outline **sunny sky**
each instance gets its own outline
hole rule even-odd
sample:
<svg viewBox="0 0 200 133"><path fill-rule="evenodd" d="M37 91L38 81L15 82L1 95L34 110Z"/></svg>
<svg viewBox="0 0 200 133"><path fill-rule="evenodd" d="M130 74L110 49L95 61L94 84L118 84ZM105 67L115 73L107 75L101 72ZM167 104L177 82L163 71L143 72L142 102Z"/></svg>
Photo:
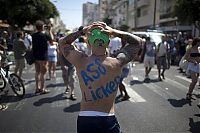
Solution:
<svg viewBox="0 0 200 133"><path fill-rule="evenodd" d="M60 14L60 16L62 20L66 26L66 28L73 29L71 28L79 27L82 23L82 4L85 3L89 2L96 3L97 5L98 1L99 0L50 0L57 8Z"/></svg>

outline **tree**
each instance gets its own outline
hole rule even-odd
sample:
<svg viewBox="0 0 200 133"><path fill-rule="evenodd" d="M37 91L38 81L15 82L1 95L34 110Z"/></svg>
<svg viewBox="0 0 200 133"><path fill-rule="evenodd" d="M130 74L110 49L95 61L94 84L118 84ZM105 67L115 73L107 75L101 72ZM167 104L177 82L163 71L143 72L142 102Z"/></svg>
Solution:
<svg viewBox="0 0 200 133"><path fill-rule="evenodd" d="M178 18L178 21L181 22L185 22L190 24L194 24L196 28L198 28L200 32L200 0L177 0L175 6L175 16L179 17Z"/></svg>
<svg viewBox="0 0 200 133"><path fill-rule="evenodd" d="M16 24L20 27L23 27L26 23L28 20L30 23L34 23L34 22L39 19L42 20L48 19L52 17L58 16L59 14L54 4L52 3L48 0L0 0L0 15L1 13L0 19L3 20L7 20L10 25L12 26Z"/></svg>

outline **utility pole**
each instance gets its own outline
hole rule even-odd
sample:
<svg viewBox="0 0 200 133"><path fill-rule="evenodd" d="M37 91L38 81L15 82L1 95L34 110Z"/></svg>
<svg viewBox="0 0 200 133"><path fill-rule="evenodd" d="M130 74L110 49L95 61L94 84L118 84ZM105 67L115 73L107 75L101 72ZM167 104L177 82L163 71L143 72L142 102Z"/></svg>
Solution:
<svg viewBox="0 0 200 133"><path fill-rule="evenodd" d="M156 21L156 12L157 0L155 0L154 3L154 12L153 23L153 27L155 30L156 27L156 23L155 25Z"/></svg>

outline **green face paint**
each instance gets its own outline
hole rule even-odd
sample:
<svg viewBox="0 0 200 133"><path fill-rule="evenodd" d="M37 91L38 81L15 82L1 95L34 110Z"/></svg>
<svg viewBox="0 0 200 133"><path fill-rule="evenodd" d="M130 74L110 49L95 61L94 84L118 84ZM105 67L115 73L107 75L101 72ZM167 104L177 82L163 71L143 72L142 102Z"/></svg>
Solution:
<svg viewBox="0 0 200 133"><path fill-rule="evenodd" d="M88 40L89 44L97 47L98 46L108 47L110 39L109 41L109 35L103 32L98 28L96 28L91 31L89 32L91 32L89 36L88 34Z"/></svg>

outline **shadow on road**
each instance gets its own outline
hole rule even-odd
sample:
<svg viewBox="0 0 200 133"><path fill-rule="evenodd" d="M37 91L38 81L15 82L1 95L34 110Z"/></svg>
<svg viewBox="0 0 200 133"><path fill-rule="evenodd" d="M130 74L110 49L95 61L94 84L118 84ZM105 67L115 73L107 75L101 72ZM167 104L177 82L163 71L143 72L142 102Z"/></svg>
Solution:
<svg viewBox="0 0 200 133"><path fill-rule="evenodd" d="M147 80L140 81L138 80L134 80L130 81L129 85L130 84L131 85L140 84L147 83L151 83L162 82L157 79L149 79Z"/></svg>
<svg viewBox="0 0 200 133"><path fill-rule="evenodd" d="M27 85L32 83L36 81L34 80L29 80L25 82L24 85Z"/></svg>
<svg viewBox="0 0 200 133"><path fill-rule="evenodd" d="M189 131L193 133L199 133L200 129L200 121L194 122L193 118L189 118L189 124L190 128Z"/></svg>
<svg viewBox="0 0 200 133"><path fill-rule="evenodd" d="M177 107L182 107L187 104L189 104L191 107L191 101L190 101L186 99L183 98L178 100L176 99L168 99L168 100L172 106Z"/></svg>
<svg viewBox="0 0 200 133"><path fill-rule="evenodd" d="M65 86L64 83L60 83L52 84L53 83L49 84L45 87L48 88L60 87L64 87Z"/></svg>
<svg viewBox="0 0 200 133"><path fill-rule="evenodd" d="M193 94L196 98L200 98L200 94Z"/></svg>
<svg viewBox="0 0 200 133"><path fill-rule="evenodd" d="M194 116L200 117L200 114L195 114Z"/></svg>
<svg viewBox="0 0 200 133"><path fill-rule="evenodd" d="M17 102L23 100L23 98L20 98L16 96L12 95L1 95L0 101L0 105L2 103L12 103Z"/></svg>
<svg viewBox="0 0 200 133"><path fill-rule="evenodd" d="M63 97L63 94L58 94L58 95L51 97L44 98L40 99L32 104L35 106L40 106L46 103L52 103L56 101L62 100L66 100L66 97Z"/></svg>
<svg viewBox="0 0 200 133"><path fill-rule="evenodd" d="M64 108L64 110L62 111L67 112L71 112L71 113L80 111L80 101L79 103L73 104L68 107Z"/></svg>

